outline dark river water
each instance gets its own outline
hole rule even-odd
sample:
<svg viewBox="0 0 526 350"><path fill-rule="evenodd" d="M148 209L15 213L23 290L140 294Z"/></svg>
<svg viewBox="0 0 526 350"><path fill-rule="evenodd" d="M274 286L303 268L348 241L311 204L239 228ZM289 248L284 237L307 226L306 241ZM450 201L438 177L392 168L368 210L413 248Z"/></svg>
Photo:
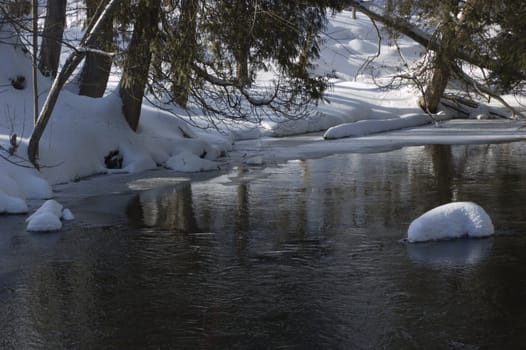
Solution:
<svg viewBox="0 0 526 350"><path fill-rule="evenodd" d="M48 234L2 232L0 239L0 349L469 349L525 349L526 340L526 146L518 144L410 147L386 153L337 155L320 159L295 161L273 166L238 168L210 180L180 183L123 197L125 219L107 227L91 227L73 222L60 232ZM463 200L479 203L493 219L497 234L491 238L415 244L403 242L410 222L427 210L444 203ZM90 206L104 205L110 196L90 199Z"/></svg>

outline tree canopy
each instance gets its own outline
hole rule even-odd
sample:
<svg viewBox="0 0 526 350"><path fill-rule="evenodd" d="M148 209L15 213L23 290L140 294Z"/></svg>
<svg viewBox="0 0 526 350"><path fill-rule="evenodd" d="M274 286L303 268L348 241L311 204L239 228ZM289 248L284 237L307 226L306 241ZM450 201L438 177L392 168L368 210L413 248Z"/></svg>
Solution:
<svg viewBox="0 0 526 350"><path fill-rule="evenodd" d="M319 101L330 84L330 77L313 75L312 62L319 57L325 27L330 13L351 6L386 26L393 37L400 34L408 35L428 49L428 58L403 77L413 79L422 90L421 107L429 113L436 113L451 80L463 82L465 95L480 94L497 98L504 93L524 94L526 75L526 30L522 20L526 17L526 4L520 0L498 2L487 0L394 0L376 1L336 0L293 0L289 1L253 0L218 1L214 0L140 0L131 2L115 0L85 0L86 34L58 73L57 69L61 46L56 44L62 35L66 8L66 1L48 2L39 67L43 73L57 77L39 118L40 127L44 127L58 93L52 90L61 88L82 59L86 58L79 81L79 93L94 97L103 96L112 64L119 66L120 76L119 92L122 99L123 114L133 130L137 129L143 97L146 92L153 103L172 104L185 108L196 107L216 116L258 122L262 114L298 119L308 114L311 106ZM21 18L27 16L30 8L28 0L0 1L1 15L17 25L21 31L31 31ZM41 129L36 128L30 149L36 150ZM479 70L474 75L473 67Z"/></svg>

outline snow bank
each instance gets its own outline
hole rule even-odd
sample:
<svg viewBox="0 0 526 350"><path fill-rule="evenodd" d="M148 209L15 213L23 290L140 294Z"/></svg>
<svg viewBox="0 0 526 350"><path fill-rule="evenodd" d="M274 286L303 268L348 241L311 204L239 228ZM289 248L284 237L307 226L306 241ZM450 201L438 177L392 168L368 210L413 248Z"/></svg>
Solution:
<svg viewBox="0 0 526 350"><path fill-rule="evenodd" d="M51 198L52 192L50 185L44 180L34 174L36 172L32 169L24 168L13 165L9 163L2 165L0 161L0 213L11 214L23 214L28 212L28 207L26 202L26 198Z"/></svg>
<svg viewBox="0 0 526 350"><path fill-rule="evenodd" d="M355 122L342 124L329 128L324 135L324 139L335 139L347 137L358 137L371 134L420 126L429 124L435 121L441 121L449 119L451 118L446 115L441 113L433 115L433 119L428 115L416 114L404 116L397 118L392 118L380 120L362 120Z"/></svg>
<svg viewBox="0 0 526 350"><path fill-rule="evenodd" d="M0 214L24 214L28 212L28 208L26 203L23 199L5 194L5 193L0 192Z"/></svg>
<svg viewBox="0 0 526 350"><path fill-rule="evenodd" d="M61 204L54 200L47 200L30 216L26 219L27 225L27 231L37 231L42 232L57 231L62 228L62 223L61 219L68 220L73 220L73 215L69 209L65 209Z"/></svg>
<svg viewBox="0 0 526 350"><path fill-rule="evenodd" d="M483 208L476 204L471 202L453 202L435 208L425 213L413 221L410 225L408 231L408 242L419 242L457 238L466 236L471 237L485 237L494 234L494 227L490 218Z"/></svg>

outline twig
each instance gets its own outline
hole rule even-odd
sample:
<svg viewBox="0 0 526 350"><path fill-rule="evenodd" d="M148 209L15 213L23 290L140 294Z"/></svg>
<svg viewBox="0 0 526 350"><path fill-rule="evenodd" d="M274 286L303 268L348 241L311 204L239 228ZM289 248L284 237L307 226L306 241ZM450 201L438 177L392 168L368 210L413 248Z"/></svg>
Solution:
<svg viewBox="0 0 526 350"><path fill-rule="evenodd" d="M369 66L374 60L380 56L381 52L381 47L382 37L379 29L374 19L370 18L371 21L376 31L378 40L377 43L377 52L373 55L369 56L366 60L360 67L355 75L355 80L356 80L359 74Z"/></svg>

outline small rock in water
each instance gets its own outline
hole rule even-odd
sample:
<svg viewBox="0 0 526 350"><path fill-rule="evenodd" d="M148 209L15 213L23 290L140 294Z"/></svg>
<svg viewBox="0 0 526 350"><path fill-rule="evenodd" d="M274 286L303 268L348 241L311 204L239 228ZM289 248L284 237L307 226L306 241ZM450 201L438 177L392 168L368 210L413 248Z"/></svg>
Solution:
<svg viewBox="0 0 526 350"><path fill-rule="evenodd" d="M494 227L490 218L483 208L476 204L471 202L453 202L435 208L425 213L413 221L410 225L408 231L408 242L419 242L457 238L465 236L472 237L485 237L494 234Z"/></svg>
<svg viewBox="0 0 526 350"><path fill-rule="evenodd" d="M68 220L73 220L73 215L69 209L64 209L62 205L54 200L52 199L45 202L31 215L26 219L27 225L27 231L37 231L44 232L57 231L62 228L62 224L61 219Z"/></svg>
<svg viewBox="0 0 526 350"><path fill-rule="evenodd" d="M29 231L47 232L56 231L60 230L62 227L62 223L59 217L58 217L52 213L48 212L43 212L32 216L32 219L28 222L26 230Z"/></svg>
<svg viewBox="0 0 526 350"><path fill-rule="evenodd" d="M68 221L74 220L74 216L70 209L66 208L64 208L62 212L62 219Z"/></svg>

